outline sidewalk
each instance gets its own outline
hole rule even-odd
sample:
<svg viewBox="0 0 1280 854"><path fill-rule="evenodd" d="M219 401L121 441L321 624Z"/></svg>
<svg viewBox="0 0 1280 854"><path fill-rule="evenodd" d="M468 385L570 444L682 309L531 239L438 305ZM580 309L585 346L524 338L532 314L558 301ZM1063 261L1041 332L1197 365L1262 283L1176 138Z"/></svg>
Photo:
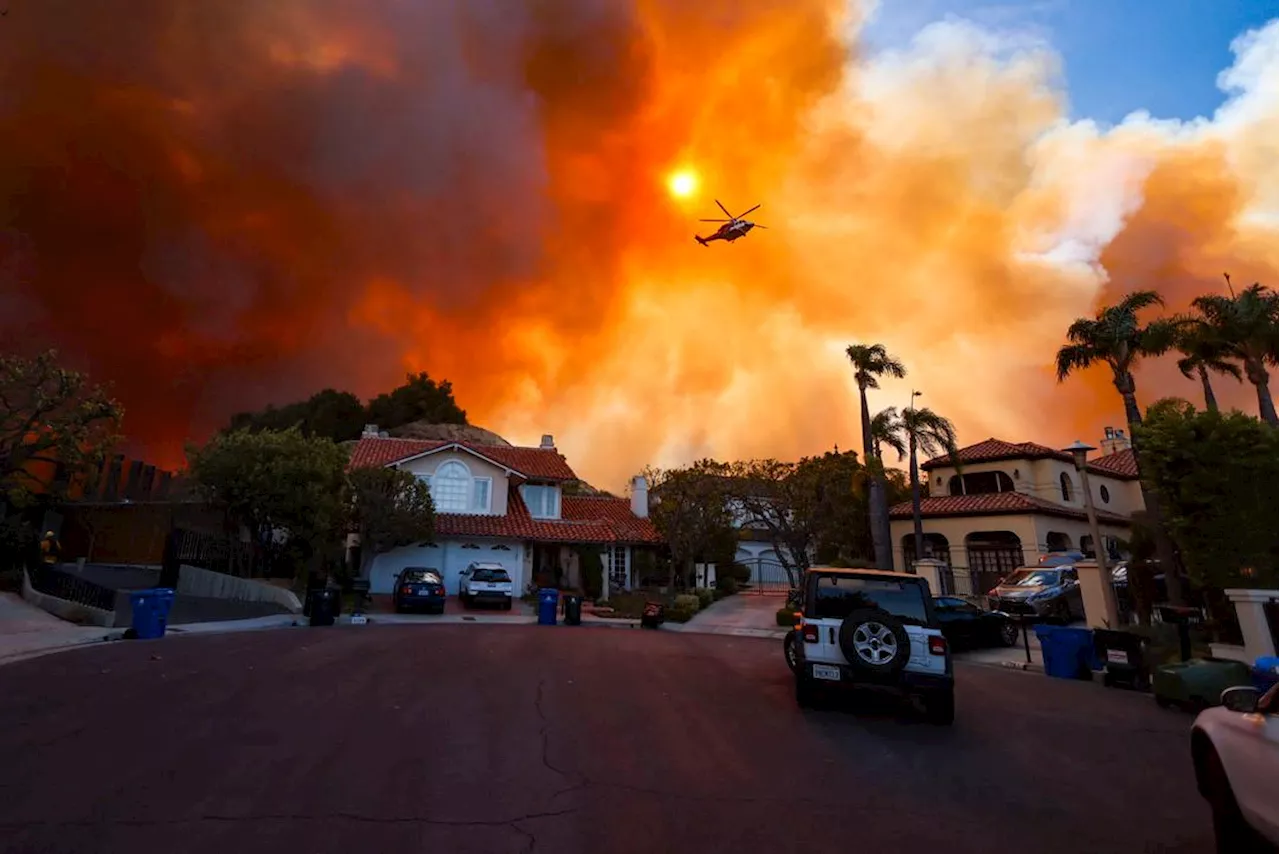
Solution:
<svg viewBox="0 0 1280 854"><path fill-rule="evenodd" d="M123 629L109 629L97 626L81 626L66 622L28 603L15 593L0 593L0 665L72 647L118 639L123 633Z"/></svg>

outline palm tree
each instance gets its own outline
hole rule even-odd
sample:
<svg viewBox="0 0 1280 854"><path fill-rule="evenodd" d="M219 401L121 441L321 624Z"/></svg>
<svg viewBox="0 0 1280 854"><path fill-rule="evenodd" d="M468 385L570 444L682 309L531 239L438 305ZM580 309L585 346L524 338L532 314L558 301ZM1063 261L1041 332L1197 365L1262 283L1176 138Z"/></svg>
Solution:
<svg viewBox="0 0 1280 854"><path fill-rule="evenodd" d="M872 473L868 491L868 504L874 555L876 566L883 569L893 569L893 562L887 503L887 488L872 437L872 421L868 405L867 389L879 389L879 377L905 378L906 370L902 362L889 354L882 344L852 344L846 350L846 354L853 366L860 396L863 455L865 463Z"/></svg>
<svg viewBox="0 0 1280 854"><path fill-rule="evenodd" d="M1266 365L1277 365L1277 339L1280 333L1277 321L1277 292L1256 283L1240 293L1231 296L1207 295L1194 300L1193 305L1206 319L1221 339L1226 342L1231 357L1241 362L1248 379L1256 388L1261 419L1272 426L1277 426L1277 414L1269 389L1269 373Z"/></svg>
<svg viewBox="0 0 1280 854"><path fill-rule="evenodd" d="M1184 317L1178 319L1179 329L1175 347L1184 356L1178 360L1177 365L1182 374L1189 379L1198 379L1202 386L1206 411L1217 412L1218 407L1209 374L1213 372L1233 377L1238 382L1242 380L1241 370L1230 359L1230 347L1213 326L1203 317Z"/></svg>
<svg viewBox="0 0 1280 854"><path fill-rule="evenodd" d="M1056 373L1059 384L1072 374L1103 363L1111 369L1113 384L1122 397L1136 463L1138 460L1138 428L1143 422L1136 398L1136 387L1132 371L1140 359L1162 355L1174 345L1178 336L1179 322L1167 319L1157 319L1143 325L1136 316L1140 310L1165 304L1159 294L1148 289L1126 294L1116 305L1102 307L1093 319L1079 318L1067 330L1068 343L1059 348L1056 359ZM1163 516L1157 495L1140 479L1142 496L1154 524L1158 554L1167 579L1169 596L1176 603L1182 602L1182 590L1172 542L1163 526Z"/></svg>
<svg viewBox="0 0 1280 854"><path fill-rule="evenodd" d="M882 459L882 446L886 446L897 453L899 462L906 459L908 451L907 447L897 427L898 416L896 407L889 407L876 413L871 420L871 428L870 432L874 454L877 459Z"/></svg>
<svg viewBox="0 0 1280 854"><path fill-rule="evenodd" d="M955 429L949 420L927 408L916 408L912 405L894 419L892 408L877 415L888 415L885 426L886 436L881 441L898 452L901 460L905 444L909 463L909 476L911 484L914 544L916 559L924 556L924 540L921 504L922 500L918 461L918 454L923 453L930 459L947 453L956 469L960 469L960 462L956 455L958 450Z"/></svg>

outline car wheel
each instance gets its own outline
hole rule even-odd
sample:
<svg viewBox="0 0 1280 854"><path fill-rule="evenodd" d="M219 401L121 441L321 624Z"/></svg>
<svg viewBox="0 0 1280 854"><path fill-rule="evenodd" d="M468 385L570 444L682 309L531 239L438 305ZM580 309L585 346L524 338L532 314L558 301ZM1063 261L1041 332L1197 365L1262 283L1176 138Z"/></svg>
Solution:
<svg viewBox="0 0 1280 854"><path fill-rule="evenodd" d="M952 688L931 693L922 698L926 717L930 723L937 725L951 725L954 720L955 711L954 692Z"/></svg>
<svg viewBox="0 0 1280 854"><path fill-rule="evenodd" d="M797 674L795 680L795 697L797 705L803 709L811 709L817 707L817 691L812 679L809 677Z"/></svg>
<svg viewBox="0 0 1280 854"><path fill-rule="evenodd" d="M1241 854L1268 850L1265 840L1246 822L1237 804L1224 768L1216 751L1210 748L1204 758L1205 795L1212 811L1216 850L1220 854Z"/></svg>
<svg viewBox="0 0 1280 854"><path fill-rule="evenodd" d="M502 609L505 611L512 611L512 602L509 598L503 602Z"/></svg>
<svg viewBox="0 0 1280 854"><path fill-rule="evenodd" d="M999 638L1002 645L1006 647L1013 647L1018 643L1019 637L1019 626L1011 620L1007 620L1000 626Z"/></svg>
<svg viewBox="0 0 1280 854"><path fill-rule="evenodd" d="M796 647L796 634L794 630L787 633L783 640L784 656L788 667L795 674L798 670L798 663Z"/></svg>

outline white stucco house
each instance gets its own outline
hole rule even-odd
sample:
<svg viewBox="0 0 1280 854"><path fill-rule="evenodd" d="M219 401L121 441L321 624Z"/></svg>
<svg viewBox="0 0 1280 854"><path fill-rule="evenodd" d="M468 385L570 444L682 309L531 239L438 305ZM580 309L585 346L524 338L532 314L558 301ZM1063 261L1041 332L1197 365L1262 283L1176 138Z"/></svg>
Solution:
<svg viewBox="0 0 1280 854"><path fill-rule="evenodd" d="M1012 443L992 437L959 450L960 471L947 456L929 460L920 467L929 480L929 496L921 502L925 555L950 565L958 593L984 592L1015 567L1035 564L1045 553L1076 550L1093 553L1080 477L1070 454L1033 442ZM1129 538L1132 514L1144 509L1136 458L1122 429L1107 428L1100 455L1087 462L1091 492L1101 534L1115 552L1115 541ZM890 507L895 570L904 571L916 560L911 502Z"/></svg>
<svg viewBox="0 0 1280 854"><path fill-rule="evenodd" d="M370 593L390 594L399 571L408 565L440 570L449 594L457 593L459 573L473 561L493 561L506 567L520 593L529 585L571 588L581 587L578 553L586 549L600 550L606 590L630 589L635 583L632 560L635 549L656 547L662 540L649 518L648 489L642 476L633 481L631 500L609 496L565 495L564 486L578 479L548 434L537 448L384 437L371 424L352 451L349 467L384 466L408 471L428 484L436 509L434 539L377 555L369 570Z"/></svg>

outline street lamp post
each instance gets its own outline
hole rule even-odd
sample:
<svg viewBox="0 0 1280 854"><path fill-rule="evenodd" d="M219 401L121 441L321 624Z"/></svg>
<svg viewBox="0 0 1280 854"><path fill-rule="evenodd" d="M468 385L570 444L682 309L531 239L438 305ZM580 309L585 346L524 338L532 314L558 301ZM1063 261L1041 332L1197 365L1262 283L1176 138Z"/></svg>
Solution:
<svg viewBox="0 0 1280 854"><path fill-rule="evenodd" d="M1077 471L1080 476L1087 518L1101 580L1105 619L1108 627L1115 628L1118 624L1118 610L1115 592L1111 577L1106 545L1101 534L1087 469L1087 454L1095 448L1078 440L1064 450L1072 455Z"/></svg>
<svg viewBox="0 0 1280 854"><path fill-rule="evenodd" d="M916 563L924 558L924 541L922 520L920 511L921 501L921 490L917 460L917 446L915 429L913 425L909 424L908 434L909 452L909 468L911 479L913 514L913 541ZM908 410L914 412L915 399L923 393L912 389ZM907 567L908 571L914 572L914 567Z"/></svg>

